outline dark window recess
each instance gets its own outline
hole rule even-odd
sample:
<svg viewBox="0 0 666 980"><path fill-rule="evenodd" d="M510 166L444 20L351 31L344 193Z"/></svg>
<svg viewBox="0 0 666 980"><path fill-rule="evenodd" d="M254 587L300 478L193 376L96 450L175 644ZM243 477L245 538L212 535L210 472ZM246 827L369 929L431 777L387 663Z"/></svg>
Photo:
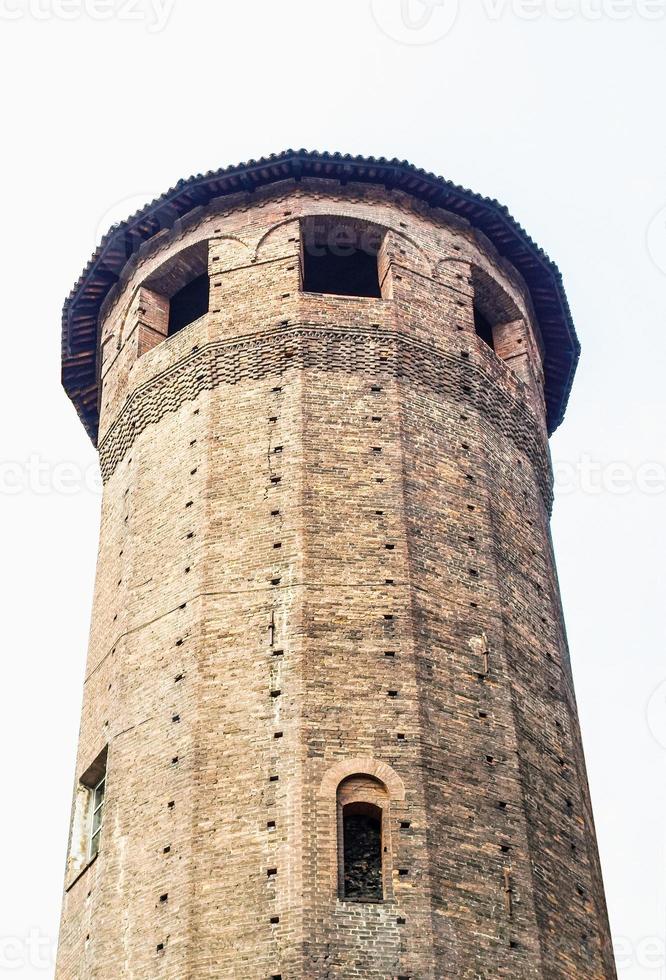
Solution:
<svg viewBox="0 0 666 980"><path fill-rule="evenodd" d="M381 298L376 255L355 251L350 255L337 255L327 249L322 249L324 254L314 256L305 249L304 258L304 276L303 289L308 292L365 297Z"/></svg>
<svg viewBox="0 0 666 980"><path fill-rule="evenodd" d="M474 323L476 334L482 340L494 351L494 343L492 327L490 323L479 310L475 305L474 310Z"/></svg>
<svg viewBox="0 0 666 980"><path fill-rule="evenodd" d="M305 226L302 243L303 257L303 290L310 292L352 296L381 298L378 264L378 255L382 236L366 229L344 226L336 227L332 225L320 228Z"/></svg>
<svg viewBox="0 0 666 980"><path fill-rule="evenodd" d="M370 804L348 804L343 811L344 887L344 898L361 901L379 901L383 900L381 809Z"/></svg>
<svg viewBox="0 0 666 980"><path fill-rule="evenodd" d="M170 301L168 335L171 336L210 311L209 310L209 278L206 273L193 280L177 292Z"/></svg>

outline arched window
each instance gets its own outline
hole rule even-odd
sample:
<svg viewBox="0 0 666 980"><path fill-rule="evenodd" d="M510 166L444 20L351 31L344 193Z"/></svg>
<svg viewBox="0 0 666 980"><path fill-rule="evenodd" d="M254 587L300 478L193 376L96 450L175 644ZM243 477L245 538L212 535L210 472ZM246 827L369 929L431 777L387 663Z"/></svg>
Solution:
<svg viewBox="0 0 666 980"><path fill-rule="evenodd" d="M339 786L337 793L338 823L338 881L340 898L347 901L368 902L380 902L384 900L390 880L390 859L388 810L389 802L387 790L383 783L373 777L360 774L346 778Z"/></svg>

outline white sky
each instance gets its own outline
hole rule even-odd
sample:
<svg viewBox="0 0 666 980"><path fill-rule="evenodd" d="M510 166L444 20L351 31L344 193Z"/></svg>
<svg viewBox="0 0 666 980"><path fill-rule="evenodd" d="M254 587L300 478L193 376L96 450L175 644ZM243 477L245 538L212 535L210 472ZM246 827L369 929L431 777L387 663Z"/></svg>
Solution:
<svg viewBox="0 0 666 980"><path fill-rule="evenodd" d="M584 351L567 418L551 444L561 475L553 526L612 927L620 949L620 980L664 980L666 687L663 647L666 468L663 380L666 349L666 165L664 127L666 0L466 0L456 19L454 0L374 0L227 0L221 2L162 0L0 0L0 76L3 94L3 195L0 267L4 272L0 484L4 663L0 717L1 777L0 977L51 978L58 920L97 541L99 496L79 482L73 493L64 493L62 462L94 474L95 454L59 384L61 304L105 228L185 176L293 146L402 157L504 202L562 270Z"/></svg>

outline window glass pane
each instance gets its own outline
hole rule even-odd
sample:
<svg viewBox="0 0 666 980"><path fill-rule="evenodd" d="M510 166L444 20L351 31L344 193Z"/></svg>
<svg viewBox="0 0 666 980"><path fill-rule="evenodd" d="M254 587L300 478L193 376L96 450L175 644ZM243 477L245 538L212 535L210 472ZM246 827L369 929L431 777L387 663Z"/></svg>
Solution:
<svg viewBox="0 0 666 980"><path fill-rule="evenodd" d="M103 810L105 794L105 778L103 778L93 790L91 803L90 850L90 858L94 857L99 852L99 847L103 817Z"/></svg>
<svg viewBox="0 0 666 980"><path fill-rule="evenodd" d="M104 801L105 787L105 781L101 781L97 786L94 791L93 805L93 809L98 809L102 805Z"/></svg>
<svg viewBox="0 0 666 980"><path fill-rule="evenodd" d="M102 810L101 808L93 813L92 822L92 834L94 835L100 828L102 824Z"/></svg>

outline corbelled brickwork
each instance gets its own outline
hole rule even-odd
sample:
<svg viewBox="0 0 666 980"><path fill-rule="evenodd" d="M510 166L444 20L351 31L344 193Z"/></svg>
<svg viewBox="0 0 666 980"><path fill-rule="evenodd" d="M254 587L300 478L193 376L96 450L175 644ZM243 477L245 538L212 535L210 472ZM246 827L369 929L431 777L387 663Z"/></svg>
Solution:
<svg viewBox="0 0 666 980"><path fill-rule="evenodd" d="M611 980L615 974L548 524L552 497L539 325L524 280L471 225L400 191L312 178L212 202L144 245L103 308L99 341L99 447L105 484L99 558L77 767L77 785L57 971L58 980L229 978L237 980L410 980L528 978ZM302 220L379 226L381 299L317 294L301 290ZM346 901L341 876L343 807L367 804L381 814L383 901ZM210 278L210 312L168 338L168 284L205 268ZM86 794L106 765L106 792L99 854L85 852ZM495 320L494 353L474 332L474 303Z"/></svg>

